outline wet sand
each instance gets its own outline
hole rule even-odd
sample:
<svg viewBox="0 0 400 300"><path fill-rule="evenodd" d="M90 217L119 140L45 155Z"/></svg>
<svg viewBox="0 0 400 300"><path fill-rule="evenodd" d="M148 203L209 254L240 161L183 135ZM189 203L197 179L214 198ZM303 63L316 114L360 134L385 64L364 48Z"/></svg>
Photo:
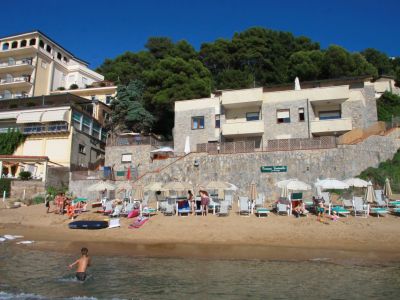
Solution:
<svg viewBox="0 0 400 300"><path fill-rule="evenodd" d="M77 253L82 246L88 247L92 255L124 255L158 257L175 257L215 259L251 259L274 260L325 260L359 264L400 262L400 218L396 216L359 218L351 217L341 218L336 223L327 219L325 224L316 221L316 217L312 215L297 219L293 217L271 215L266 218L242 217L233 212L227 217L218 217L213 215L181 217L176 216L166 217L160 214L153 217L139 229L128 229L131 219L121 218L121 228L94 230L72 230L68 228L69 220L64 216L45 213L44 204L16 209L0 209L0 235L9 234L23 235L25 239L34 240L35 244L22 246L42 250L47 250L71 253ZM105 216L89 212L79 216L77 220L91 219L104 220Z"/></svg>

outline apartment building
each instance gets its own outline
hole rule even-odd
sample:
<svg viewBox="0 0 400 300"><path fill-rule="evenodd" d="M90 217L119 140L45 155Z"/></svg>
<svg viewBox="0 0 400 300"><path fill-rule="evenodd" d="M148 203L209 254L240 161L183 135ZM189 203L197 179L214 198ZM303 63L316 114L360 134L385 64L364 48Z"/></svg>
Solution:
<svg viewBox="0 0 400 300"><path fill-rule="evenodd" d="M78 58L46 35L38 30L17 34L0 38L0 100L9 99L14 99L69 92L88 99L94 99L105 102L110 102L112 97L115 96L116 87L107 83L102 84L104 77L100 74L90 69L87 62ZM87 87L91 91L86 91Z"/></svg>
<svg viewBox="0 0 400 300"><path fill-rule="evenodd" d="M13 155L17 158L24 157L31 163L8 164L14 168L3 170L2 174L13 178L22 170L29 170L35 176L41 178L45 173L44 164L31 162L34 157L47 157L52 167L64 167L65 171L93 168L103 165L107 132L104 127L105 122L104 115L110 112L110 108L102 102L95 103L72 94L58 95L43 96L20 99L11 99L0 101L0 133L18 130L26 136L25 140L15 151ZM12 156L6 158L12 161Z"/></svg>
<svg viewBox="0 0 400 300"><path fill-rule="evenodd" d="M308 82L301 83L301 89L295 90L293 85L285 85L247 89L217 91L208 98L180 101L175 102L174 149L179 152L184 152L186 137L189 137L190 149L196 149L197 144L208 143L218 143L242 141L254 141L256 148L264 148L270 140L301 138L309 138L325 136L339 136L355 128L367 128L377 120L376 98L385 90L395 86L392 78L384 78L374 81L369 77L359 77L354 78Z"/></svg>

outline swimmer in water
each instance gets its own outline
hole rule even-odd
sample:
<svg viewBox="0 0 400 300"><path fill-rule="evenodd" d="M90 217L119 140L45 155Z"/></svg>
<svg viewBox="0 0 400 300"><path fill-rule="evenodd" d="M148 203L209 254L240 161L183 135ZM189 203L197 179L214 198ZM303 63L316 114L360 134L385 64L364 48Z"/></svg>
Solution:
<svg viewBox="0 0 400 300"><path fill-rule="evenodd" d="M88 255L88 249L84 247L84 248L81 249L81 254L82 254L81 258L80 258L73 263L68 266L69 269L73 269L71 268L75 265L77 265L76 274L76 278L80 281L84 281L86 278L86 269L90 266L91 260L89 256Z"/></svg>

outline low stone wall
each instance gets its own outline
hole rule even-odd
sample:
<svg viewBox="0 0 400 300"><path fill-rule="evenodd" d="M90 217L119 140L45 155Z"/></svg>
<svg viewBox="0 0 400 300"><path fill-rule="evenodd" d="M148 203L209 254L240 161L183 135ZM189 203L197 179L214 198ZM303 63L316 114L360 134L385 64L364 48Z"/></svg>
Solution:
<svg viewBox="0 0 400 300"><path fill-rule="evenodd" d="M46 187L50 187L50 186L59 188L64 187L68 187L69 185L69 168L65 167L49 167L47 176L46 181Z"/></svg>
<svg viewBox="0 0 400 300"><path fill-rule="evenodd" d="M45 188L45 183L41 181L31 180L25 181L17 180L13 180L11 183L10 197L16 199L24 199L24 190L25 192L25 199L30 199L34 196L40 193L41 194L45 193L46 189Z"/></svg>

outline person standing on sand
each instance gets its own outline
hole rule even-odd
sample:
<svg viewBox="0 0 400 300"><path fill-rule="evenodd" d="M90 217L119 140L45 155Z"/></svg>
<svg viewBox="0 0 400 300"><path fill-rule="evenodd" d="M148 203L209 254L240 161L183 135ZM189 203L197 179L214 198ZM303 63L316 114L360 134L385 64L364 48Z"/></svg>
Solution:
<svg viewBox="0 0 400 300"><path fill-rule="evenodd" d="M207 216L208 206L210 201L209 198L208 193L206 191L200 190L202 191L199 191L201 197L202 215L203 216Z"/></svg>
<svg viewBox="0 0 400 300"><path fill-rule="evenodd" d="M46 194L45 199L45 207L47 208L46 213L49 213L50 207L50 195L48 194Z"/></svg>
<svg viewBox="0 0 400 300"><path fill-rule="evenodd" d="M71 268L75 265L77 265L76 274L76 278L80 281L84 281L86 278L86 270L91 264L91 260L89 256L88 255L88 249L85 247L81 249L81 254L82 254L81 258L80 258L73 263L68 266L69 269L73 269Z"/></svg>

